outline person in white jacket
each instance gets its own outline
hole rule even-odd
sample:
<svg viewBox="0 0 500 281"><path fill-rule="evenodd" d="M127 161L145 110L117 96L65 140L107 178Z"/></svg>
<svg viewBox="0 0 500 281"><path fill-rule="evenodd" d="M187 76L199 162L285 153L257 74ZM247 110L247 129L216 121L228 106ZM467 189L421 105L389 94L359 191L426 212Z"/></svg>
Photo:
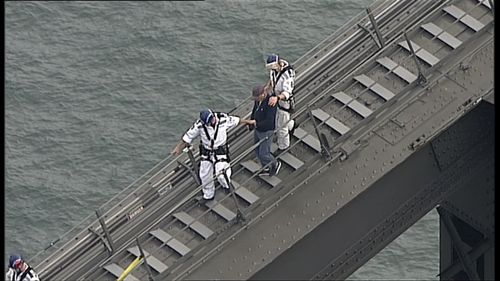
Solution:
<svg viewBox="0 0 500 281"><path fill-rule="evenodd" d="M229 180L232 172L229 163L229 150L227 144L227 132L239 124L243 124L250 125L254 124L250 120L242 119L236 116L232 116L221 112L214 112L209 109L205 109L200 112L200 117L186 132L180 141L170 153L176 155L180 154L184 148L191 144L194 139L200 136L200 150L201 160L199 172L199 176L202 184L203 200L214 200L215 192L215 187L213 179L215 175L223 188L230 188L222 173L224 169Z"/></svg>
<svg viewBox="0 0 500 281"><path fill-rule="evenodd" d="M11 255L9 259L9 266L8 270L6 274L6 281L40 281L38 274L34 270L29 264L25 262L21 256L17 255Z"/></svg>
<svg viewBox="0 0 500 281"><path fill-rule="evenodd" d="M285 60L274 54L272 54L267 57L266 64L266 69L269 70L269 80L266 86L272 89L272 96L269 100L269 105L272 106L278 105L278 109L276 115L277 141L278 148L281 152L290 146L290 134L293 134L294 129L297 127L295 120L291 120L291 114L294 109L293 91L295 80L295 72L292 66Z"/></svg>

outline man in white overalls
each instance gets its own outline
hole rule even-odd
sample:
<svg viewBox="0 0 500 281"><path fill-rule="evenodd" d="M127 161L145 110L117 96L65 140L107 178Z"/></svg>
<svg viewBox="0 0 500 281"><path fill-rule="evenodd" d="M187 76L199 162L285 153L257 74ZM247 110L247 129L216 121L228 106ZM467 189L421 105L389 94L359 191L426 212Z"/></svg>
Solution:
<svg viewBox="0 0 500 281"><path fill-rule="evenodd" d="M292 66L285 60L274 54L268 56L266 63L266 69L269 70L269 81L267 85L273 90L272 96L269 100L269 105L272 106L278 105L276 116L277 142L278 148L281 152L290 146L290 134L292 134L297 125L294 120L291 120L291 102L293 93L295 78L295 72Z"/></svg>
<svg viewBox="0 0 500 281"><path fill-rule="evenodd" d="M223 188L230 188L222 173L226 171L227 178L230 179L231 173L231 169L229 164L228 147L226 143L227 139L227 131L240 124L251 125L255 123L250 120L242 119L236 116L230 116L225 113L216 113L209 109L205 109L200 112L200 117L183 136L181 140L172 151L172 154L177 155L181 153L184 148L191 144L194 139L201 135L200 153L201 159L199 174L202 185L203 199L208 200L214 199L215 195L215 187L213 178L215 175Z"/></svg>

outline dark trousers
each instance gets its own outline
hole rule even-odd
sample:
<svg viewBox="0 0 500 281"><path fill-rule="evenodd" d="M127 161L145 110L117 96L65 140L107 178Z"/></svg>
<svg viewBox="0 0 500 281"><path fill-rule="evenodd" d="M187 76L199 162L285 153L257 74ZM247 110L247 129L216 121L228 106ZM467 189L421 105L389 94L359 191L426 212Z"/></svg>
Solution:
<svg viewBox="0 0 500 281"><path fill-rule="evenodd" d="M269 167L270 171L274 171L277 166L277 161L271 153L271 145L272 141L273 129L265 132L260 132L254 129L254 143L258 143L259 141L264 140L255 149L256 154L262 166L266 166L267 164L272 163Z"/></svg>

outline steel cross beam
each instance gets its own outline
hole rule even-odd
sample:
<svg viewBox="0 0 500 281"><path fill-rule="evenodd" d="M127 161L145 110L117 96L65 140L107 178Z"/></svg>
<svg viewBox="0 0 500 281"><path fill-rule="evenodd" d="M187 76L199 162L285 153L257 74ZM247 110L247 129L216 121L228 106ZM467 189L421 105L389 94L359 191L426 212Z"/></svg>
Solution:
<svg viewBox="0 0 500 281"><path fill-rule="evenodd" d="M440 216L440 218L443 222L448 232L451 237L454 247L457 253L464 270L468 274L469 279L474 280L480 280L476 270L474 268L474 264L470 256L469 256L465 247L465 243L462 240L452 220L451 219L450 215L446 210L441 207L437 207L437 210Z"/></svg>

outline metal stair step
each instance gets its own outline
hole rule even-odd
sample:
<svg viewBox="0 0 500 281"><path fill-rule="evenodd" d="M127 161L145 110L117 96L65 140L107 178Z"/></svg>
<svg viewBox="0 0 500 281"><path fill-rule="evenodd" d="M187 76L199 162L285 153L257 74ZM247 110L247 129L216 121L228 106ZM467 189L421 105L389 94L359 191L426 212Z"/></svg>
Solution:
<svg viewBox="0 0 500 281"><path fill-rule="evenodd" d="M301 140L310 147L315 150L319 153L321 152L321 145L318 139L315 137L309 134L304 130L301 128L296 128L294 132L294 136Z"/></svg>
<svg viewBox="0 0 500 281"><path fill-rule="evenodd" d="M421 25L422 28L431 34L436 37L449 46L454 49L455 49L462 44L462 41L461 41L447 32L442 30L440 27L431 22Z"/></svg>
<svg viewBox="0 0 500 281"><path fill-rule="evenodd" d="M194 218L185 212L178 212L180 213L175 213L174 216L176 218L182 222L187 225L193 230L200 235L205 239L206 239L211 236L214 232L206 226L200 222L195 220Z"/></svg>
<svg viewBox="0 0 500 281"><path fill-rule="evenodd" d="M235 193L240 197L246 201L250 204L252 204L258 200L260 198L259 197L246 188L242 186L238 183L233 180L232 181L232 185L233 185L235 189Z"/></svg>
<svg viewBox="0 0 500 281"><path fill-rule="evenodd" d="M147 251L143 250L144 254L147 258L146 258L148 265L149 265L159 273L161 273L167 269L168 269L168 266L155 257L149 254ZM137 245L133 247L127 249L127 251L131 253L137 257L140 256L140 251Z"/></svg>
<svg viewBox="0 0 500 281"><path fill-rule="evenodd" d="M116 263L112 263L112 264L105 265L104 268L106 270L112 274L118 279L123 272L125 270L117 264ZM139 281L139 279L130 274L126 277L125 276L124 281Z"/></svg>
<svg viewBox="0 0 500 281"><path fill-rule="evenodd" d="M377 83L365 74L360 74L362 75L355 76L354 79L365 86L385 100L387 101L391 99L395 96L395 94L381 85Z"/></svg>
<svg viewBox="0 0 500 281"><path fill-rule="evenodd" d="M288 152L284 152L286 153L282 153L276 157L280 159L285 163L292 167L292 168L296 170L300 168L304 163L299 159L295 157L295 156ZM271 146L271 151L273 154L278 150L278 146L274 143L272 143Z"/></svg>
<svg viewBox="0 0 500 281"><path fill-rule="evenodd" d="M349 107L350 108L356 112L364 118L365 118L372 114L372 110L371 110L359 102L343 92L338 92L331 95L333 97Z"/></svg>
<svg viewBox="0 0 500 281"><path fill-rule="evenodd" d="M300 167L304 165L304 163L299 159L295 157L295 156L288 152L285 152L278 156L278 159L280 159L285 163L292 167L295 170L299 169Z"/></svg>
<svg viewBox="0 0 500 281"><path fill-rule="evenodd" d="M172 236L163 230L161 229L157 229L152 231L149 233L178 253L182 256L185 256L191 249L189 248L181 242L174 238L172 240Z"/></svg>
<svg viewBox="0 0 500 281"><path fill-rule="evenodd" d="M219 202L218 202L214 199L215 200L205 201L205 205L219 215L228 221L229 221L233 220L236 216L236 213L233 212L224 206Z"/></svg>
<svg viewBox="0 0 500 281"><path fill-rule="evenodd" d="M241 165L247 169L252 173L255 173L260 170L261 166L254 161L252 160L247 160L249 161L242 162ZM259 178L260 178L269 184L274 187L278 185L281 181L278 177L274 176L259 176Z"/></svg>
<svg viewBox="0 0 500 281"><path fill-rule="evenodd" d="M431 66L433 66L439 62L439 59L423 48L414 42L410 40L411 43L417 57L418 57L425 62ZM402 47L408 51L411 52L407 42L406 41L402 41L397 44Z"/></svg>
<svg viewBox="0 0 500 281"><path fill-rule="evenodd" d="M329 114L325 112L322 109L318 108L313 110L312 109L312 114L321 121L324 122L331 128L340 134L343 135L348 132L350 128Z"/></svg>
<svg viewBox="0 0 500 281"><path fill-rule="evenodd" d="M412 83L413 81L417 79L417 76L412 73L405 68L399 65L393 61L388 57L384 57L377 59L377 62L389 70L408 83Z"/></svg>
<svg viewBox="0 0 500 281"><path fill-rule="evenodd" d="M483 24L479 21L473 17L467 14L462 10L454 5L449 5L451 6L444 7L443 10L447 13L467 26L477 32L478 31L484 27L484 24Z"/></svg>

